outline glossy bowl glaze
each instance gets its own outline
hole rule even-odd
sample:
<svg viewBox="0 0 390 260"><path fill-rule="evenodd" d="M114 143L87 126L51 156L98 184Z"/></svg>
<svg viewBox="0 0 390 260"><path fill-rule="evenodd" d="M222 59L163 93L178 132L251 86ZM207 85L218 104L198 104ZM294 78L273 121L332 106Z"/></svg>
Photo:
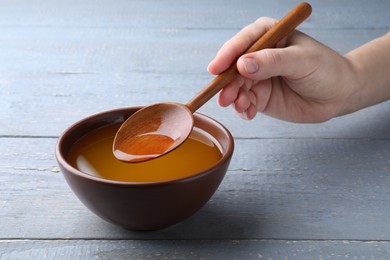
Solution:
<svg viewBox="0 0 390 260"><path fill-rule="evenodd" d="M134 183L109 180L83 173L70 165L67 160L70 151L74 143L87 133L100 127L124 121L141 107L131 107L103 112L83 119L68 128L60 137L57 143L55 152L57 161L68 184L83 204L96 214L107 221L131 230L154 230L164 228L179 222L190 216L202 207L210 198L214 194L224 177L230 162L234 148L234 141L228 130L218 122L204 115L198 113L194 114L195 126L205 131L216 139L222 149L222 158L213 166L189 177L170 181Z"/></svg>

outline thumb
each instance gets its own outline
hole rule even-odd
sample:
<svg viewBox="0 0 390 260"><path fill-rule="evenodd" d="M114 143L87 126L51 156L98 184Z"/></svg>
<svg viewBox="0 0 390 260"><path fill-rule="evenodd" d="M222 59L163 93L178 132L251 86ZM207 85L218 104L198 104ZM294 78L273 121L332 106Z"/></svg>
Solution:
<svg viewBox="0 0 390 260"><path fill-rule="evenodd" d="M245 77L254 80L264 80L272 77L279 76L291 76L297 74L301 68L299 64L300 58L296 51L292 50L294 47L289 47L285 48L281 48L265 49L252 53L246 54L240 57L237 62L237 68L240 74Z"/></svg>

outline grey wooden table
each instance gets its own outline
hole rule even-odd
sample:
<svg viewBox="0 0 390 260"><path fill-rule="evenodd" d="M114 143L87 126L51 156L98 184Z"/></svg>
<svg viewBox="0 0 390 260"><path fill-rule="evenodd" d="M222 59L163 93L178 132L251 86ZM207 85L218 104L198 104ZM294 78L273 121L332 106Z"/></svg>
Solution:
<svg viewBox="0 0 390 260"><path fill-rule="evenodd" d="M231 130L236 142L236 150L227 175L216 194L198 213L181 223L166 229L154 232L132 232L106 223L84 207L67 186L54 158L54 147L58 137L67 126L88 115L117 107L144 105L162 101L186 102L212 78L205 69L221 45L244 26L261 16L280 17L299 2L286 0L264 1L199 0L195 1L124 0L120 1L48 1L10 0L0 2L0 259L7 259L288 259L390 259L390 102L321 124L295 124L283 122L261 115L249 122L238 119L231 110L218 107L214 99L199 110L218 120ZM331 1L312 1L313 15L300 29L342 53L346 52L388 31L390 24L390 2L386 0Z"/></svg>

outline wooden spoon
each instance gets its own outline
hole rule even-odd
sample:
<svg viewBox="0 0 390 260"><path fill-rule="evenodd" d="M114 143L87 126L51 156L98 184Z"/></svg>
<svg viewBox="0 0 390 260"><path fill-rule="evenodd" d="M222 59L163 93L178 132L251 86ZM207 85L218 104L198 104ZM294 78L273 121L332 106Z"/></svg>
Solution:
<svg viewBox="0 0 390 260"><path fill-rule="evenodd" d="M177 103L160 103L145 107L139 110L131 116L122 124L115 137L113 145L113 152L115 157L121 161L130 162L140 162L149 160L163 155L173 150L185 141L191 132L194 124L193 113L209 100L225 86L236 78L238 73L236 66L236 61L229 68L213 80L199 93L185 105ZM311 6L307 3L300 3L268 31L257 40L245 53L249 53L263 49L273 47L291 32L311 14Z"/></svg>

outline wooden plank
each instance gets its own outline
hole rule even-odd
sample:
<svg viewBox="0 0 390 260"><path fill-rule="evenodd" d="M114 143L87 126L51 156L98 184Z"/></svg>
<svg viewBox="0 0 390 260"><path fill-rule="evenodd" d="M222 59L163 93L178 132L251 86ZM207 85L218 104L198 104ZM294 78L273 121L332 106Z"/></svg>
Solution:
<svg viewBox="0 0 390 260"><path fill-rule="evenodd" d="M86 115L117 107L141 105L164 101L186 102L212 78L205 69L220 45L245 25L265 13L270 16L279 17L299 1L247 1L243 4L238 2L196 1L186 5L161 3L157 1L119 1L114 5L106 1L80 3L64 1L48 2L39 5L32 1L21 1L4 4L0 11L0 24L2 35L0 59L8 61L0 64L0 96L3 100L0 104L0 136L58 136L67 126ZM313 1L313 6L316 11L311 20L302 26L303 30L343 53L387 31L388 27L388 1L355 1L353 5L346 1ZM200 110L221 121L239 137L268 137L295 136L302 137L302 133L307 133L311 136L335 137L339 136L354 137L388 137L388 125L380 126L381 131L362 130L371 125L380 125L389 115L381 110L362 115L369 120L366 125L358 123L354 128L359 130L350 134L350 120L343 120L321 126L311 126L307 129L300 126L288 125L288 133L282 130L287 126L276 120L263 118L252 127L246 127L246 123L233 117L227 110L218 109L213 101ZM361 116L357 116L352 122L361 122ZM250 132L240 130L245 126ZM178 93L177 88L185 90ZM383 110L388 112L387 105ZM264 132L257 131L266 128Z"/></svg>
<svg viewBox="0 0 390 260"><path fill-rule="evenodd" d="M108 27L112 28L121 27L137 27L141 26L145 28L155 27L196 28L238 28L252 21L260 16L267 16L279 18L301 1L297 0L281 0L277 1L255 0L247 0L243 2L218 0L214 1L201 0L197 1L189 1L184 5L174 0L161 2L157 0L151 1L134 0L130 1L123 0L113 3L109 0L99 1L85 1L81 3L75 0L50 2L46 0L43 5L40 1L19 0L21 1L4 1L0 13L0 26L22 26L51 27L55 26L62 27ZM347 0L330 0L325 2L320 0L311 0L314 12L310 22L313 26L325 28L377 28L383 26L387 28L390 23L388 12L390 4L385 0L357 0L352 3Z"/></svg>
<svg viewBox="0 0 390 260"><path fill-rule="evenodd" d="M20 29L15 32L12 27L2 31L8 40L0 41L0 48L6 51L0 53L0 59L9 61L0 65L1 84L0 93L2 100L0 107L0 136L58 136L66 127L85 116L108 109L127 106L145 105L163 101L175 101L185 103L212 79L205 68L220 45L233 31L221 31L191 30L166 32L153 29L144 31L140 29L121 29L113 35L113 31L103 29L95 30L72 28L65 29L60 32L55 28ZM266 117L262 117L249 123L237 118L230 110L217 107L216 101L212 100L199 110L222 122L238 137L304 137L338 137L389 138L388 104L362 112L355 116L334 120L323 125L293 125ZM352 31L311 31L311 34L321 35L323 41L331 43L341 49L352 47L383 33L383 30ZM19 35L27 35L31 42L26 49L25 42ZM160 43L150 40L159 37ZM80 42L81 34L84 38Z"/></svg>
<svg viewBox="0 0 390 260"><path fill-rule="evenodd" d="M330 259L387 259L390 248L390 242L364 241L306 241L264 240L159 240L155 241L133 240L63 240L51 241L27 240L8 241L0 241L0 258L5 259Z"/></svg>
<svg viewBox="0 0 390 260"><path fill-rule="evenodd" d="M86 209L71 192L58 170L52 154L56 139L42 138L0 138L0 232L0 238L7 239L38 238L111 239L295 239L390 240L390 216L388 206L390 202L389 170L390 166L390 140L329 139L236 139L236 151L227 175L217 192L203 209L187 220L175 226L156 232L129 232L100 220Z"/></svg>

